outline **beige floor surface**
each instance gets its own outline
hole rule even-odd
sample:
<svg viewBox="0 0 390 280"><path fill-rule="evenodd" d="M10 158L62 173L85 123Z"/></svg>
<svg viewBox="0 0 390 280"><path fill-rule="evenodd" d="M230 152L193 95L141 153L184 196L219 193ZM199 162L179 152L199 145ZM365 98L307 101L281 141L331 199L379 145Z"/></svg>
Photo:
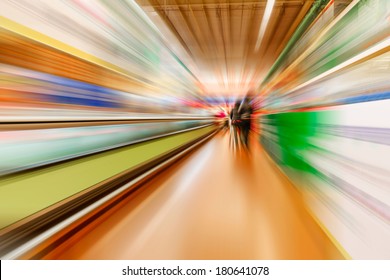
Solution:
<svg viewBox="0 0 390 280"><path fill-rule="evenodd" d="M69 240L49 257L53 259L221 259L342 259L343 257L321 229L306 211L299 193L268 157L252 135L250 152L232 150L229 133L225 132L217 135L190 155L181 160L150 181L123 206L95 227L87 229Z"/></svg>

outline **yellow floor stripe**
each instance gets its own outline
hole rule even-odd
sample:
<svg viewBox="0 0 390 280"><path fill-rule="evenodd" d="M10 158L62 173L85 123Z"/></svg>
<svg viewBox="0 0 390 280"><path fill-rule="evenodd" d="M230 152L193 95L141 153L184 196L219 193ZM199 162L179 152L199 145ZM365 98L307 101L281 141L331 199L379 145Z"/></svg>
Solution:
<svg viewBox="0 0 390 280"><path fill-rule="evenodd" d="M120 148L92 155L27 172L4 178L0 180L0 228L6 227L18 221L86 189L118 174L159 157L159 156L208 133L215 129L213 126L206 127L181 133Z"/></svg>

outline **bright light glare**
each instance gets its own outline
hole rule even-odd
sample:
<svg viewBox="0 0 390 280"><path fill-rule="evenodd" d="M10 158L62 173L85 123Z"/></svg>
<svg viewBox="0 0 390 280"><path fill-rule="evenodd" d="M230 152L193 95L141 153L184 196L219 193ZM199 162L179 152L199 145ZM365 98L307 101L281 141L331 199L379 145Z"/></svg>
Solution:
<svg viewBox="0 0 390 280"><path fill-rule="evenodd" d="M265 33L266 28L268 24L272 11L274 6L275 0L268 0L266 6L264 14L259 31L259 32L255 48L255 51L258 51Z"/></svg>

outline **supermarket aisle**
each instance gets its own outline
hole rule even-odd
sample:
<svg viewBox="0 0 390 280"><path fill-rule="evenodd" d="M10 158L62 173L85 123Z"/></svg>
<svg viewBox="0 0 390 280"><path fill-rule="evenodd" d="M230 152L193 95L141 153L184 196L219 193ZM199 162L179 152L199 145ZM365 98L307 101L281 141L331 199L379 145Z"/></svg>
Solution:
<svg viewBox="0 0 390 280"><path fill-rule="evenodd" d="M324 259L343 258L320 228L305 210L299 193L269 159L255 139L251 139L252 148L250 154L243 152L233 152L228 133L220 133L210 141L153 179L126 202L123 207L112 213L108 213L103 222L96 226L87 228L81 233L70 239L48 258L59 259Z"/></svg>

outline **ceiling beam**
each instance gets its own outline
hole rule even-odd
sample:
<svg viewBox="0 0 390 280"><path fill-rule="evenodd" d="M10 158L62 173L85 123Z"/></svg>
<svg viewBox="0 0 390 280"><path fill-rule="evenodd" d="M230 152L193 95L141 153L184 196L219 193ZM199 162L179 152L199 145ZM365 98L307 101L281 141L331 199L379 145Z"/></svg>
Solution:
<svg viewBox="0 0 390 280"><path fill-rule="evenodd" d="M168 13L167 11L163 10L159 10L155 12L157 12L159 16L166 25L168 28L175 36L179 41L183 48L187 51L188 55L192 58L194 58L194 54L192 52L188 47L185 41L180 34L174 25L169 18Z"/></svg>
<svg viewBox="0 0 390 280"><path fill-rule="evenodd" d="M290 27L279 46L276 52L276 55L279 55L280 53L284 48L290 38L296 29L299 24L300 24L303 18L304 18L311 6L313 1L305 1L301 9L298 14L295 18L294 22L292 23Z"/></svg>
<svg viewBox="0 0 390 280"><path fill-rule="evenodd" d="M137 0L138 4L146 8L152 7L153 8L161 8L170 9L189 8L187 7L196 8L226 8L228 9L234 6L254 8L265 8L267 1L265 0L261 1L233 1L225 2L221 3L220 0L207 1L207 3L203 3L198 1L189 0L188 3L184 1L178 1L178 3L174 2L173 3L169 1L169 3L163 5L157 2L153 1L141 0ZM275 0L275 6L288 5L286 6L293 5L301 5L305 2L309 2L313 3L315 0ZM341 0L344 1L348 0Z"/></svg>

